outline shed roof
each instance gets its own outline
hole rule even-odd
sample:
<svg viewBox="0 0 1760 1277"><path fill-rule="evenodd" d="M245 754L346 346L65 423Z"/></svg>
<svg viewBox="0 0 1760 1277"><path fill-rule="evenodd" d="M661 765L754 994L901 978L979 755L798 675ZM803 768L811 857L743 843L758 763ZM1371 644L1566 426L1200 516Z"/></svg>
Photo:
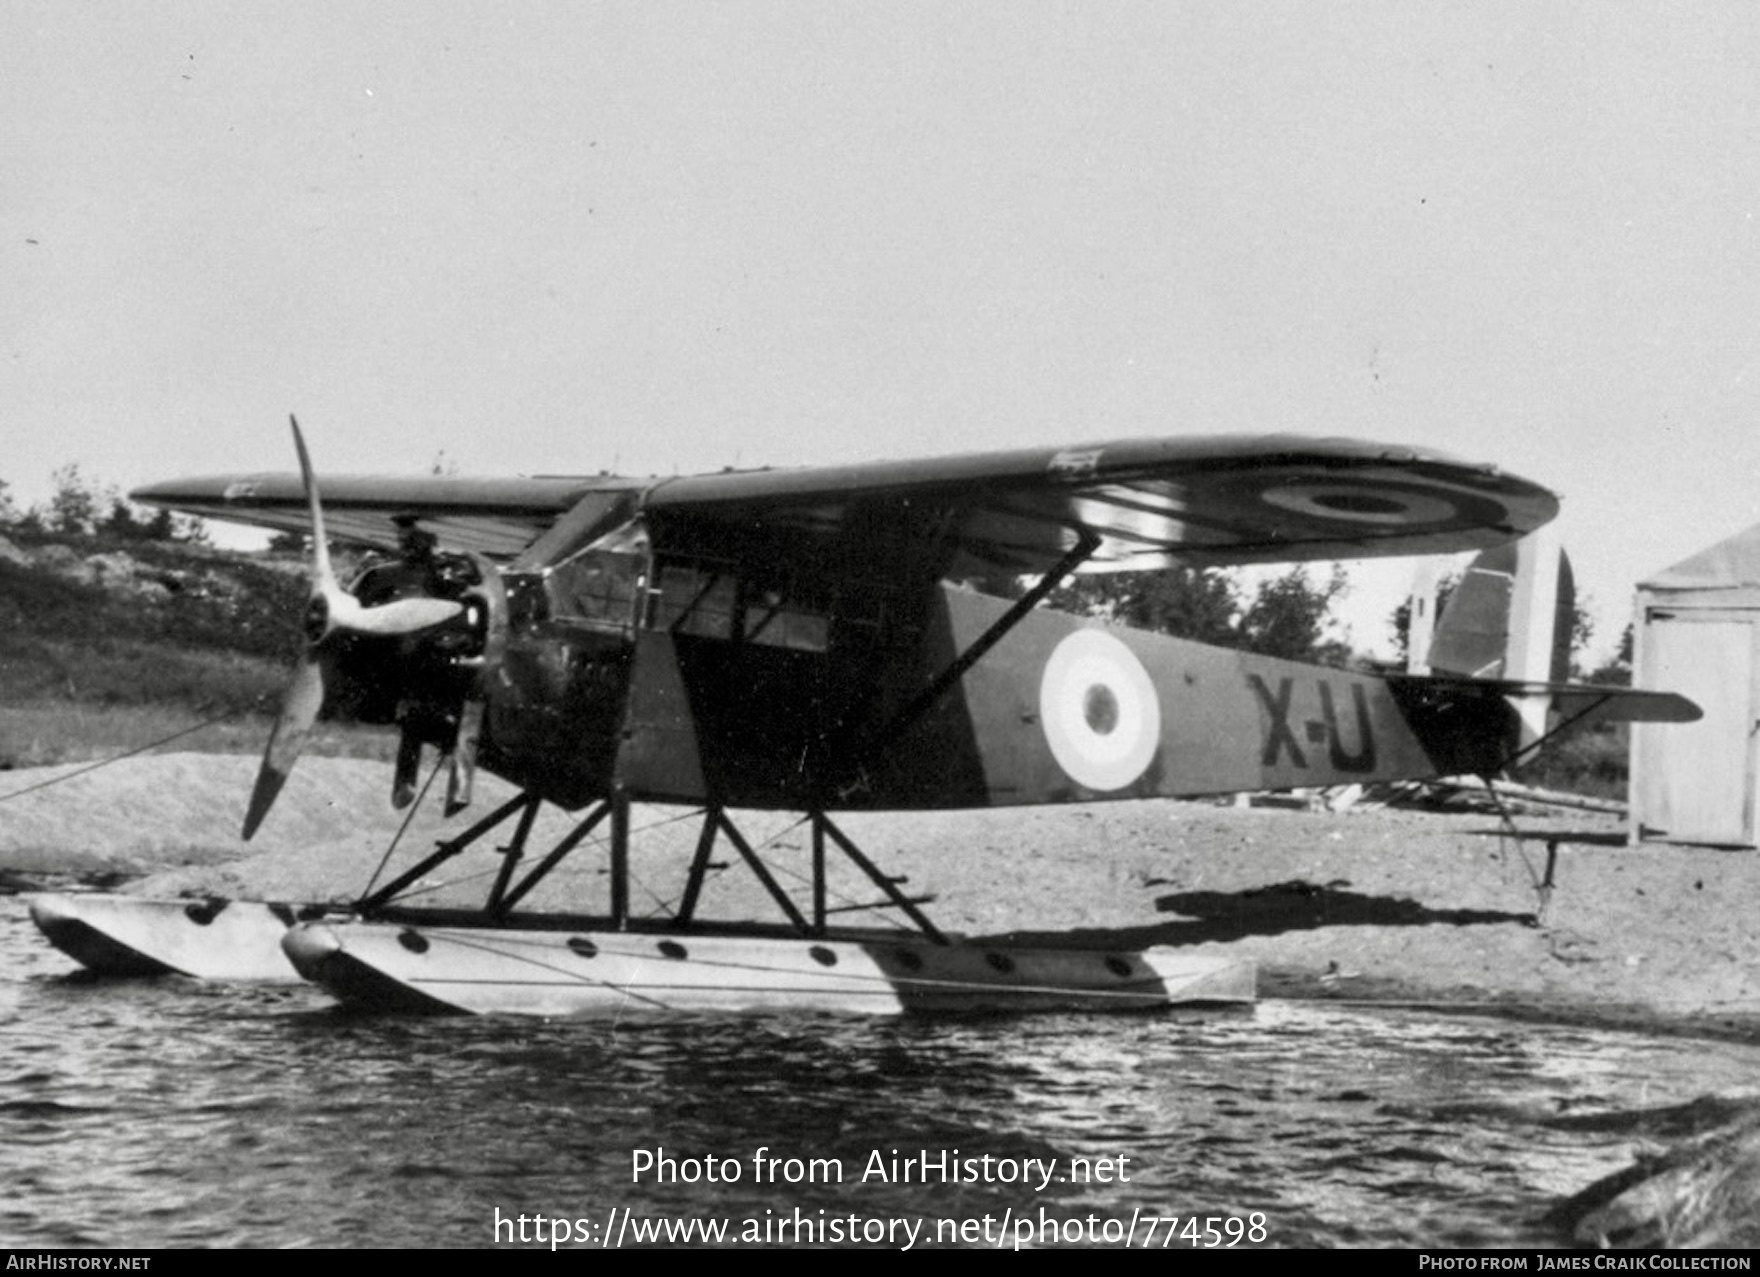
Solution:
<svg viewBox="0 0 1760 1277"><path fill-rule="evenodd" d="M1695 590L1752 587L1760 587L1760 523L1706 548L1640 582L1639 589L1672 590Z"/></svg>

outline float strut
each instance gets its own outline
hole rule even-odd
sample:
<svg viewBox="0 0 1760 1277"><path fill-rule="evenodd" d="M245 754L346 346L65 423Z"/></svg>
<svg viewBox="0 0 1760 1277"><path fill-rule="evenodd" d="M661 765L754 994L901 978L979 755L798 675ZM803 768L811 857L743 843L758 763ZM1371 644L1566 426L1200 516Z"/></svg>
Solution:
<svg viewBox="0 0 1760 1277"><path fill-rule="evenodd" d="M540 805L534 801L522 812L511 843L501 850L504 858L490 893L486 908L489 913L499 918L505 910L503 899L513 873L524 852L526 842Z"/></svg>
<svg viewBox="0 0 1760 1277"><path fill-rule="evenodd" d="M761 860L732 823L722 812L718 812L718 824L792 923L803 934L815 934L800 911L784 892Z"/></svg>
<svg viewBox="0 0 1760 1277"><path fill-rule="evenodd" d="M816 836L820 828L837 843L849 857L888 897L894 906L900 909L935 943L944 945L950 943L947 939L908 897L899 891L895 883L880 871L824 813L819 812L812 815Z"/></svg>
<svg viewBox="0 0 1760 1277"><path fill-rule="evenodd" d="M626 792L618 788L609 799L611 811L610 882L612 922L617 931L628 930L629 916L629 865L628 861L629 819L629 800Z"/></svg>
<svg viewBox="0 0 1760 1277"><path fill-rule="evenodd" d="M529 872L527 876L502 899L497 912L502 916L522 899L566 856L581 842L610 814L611 805L608 800L601 802L568 834Z"/></svg>
<svg viewBox="0 0 1760 1277"><path fill-rule="evenodd" d="M689 872L683 897L674 917L675 925L687 926L692 920L709 865L709 860L719 829L723 809L718 806L706 808L697 846Z"/></svg>
<svg viewBox="0 0 1760 1277"><path fill-rule="evenodd" d="M438 844L436 851L379 890L359 900L355 907L361 914L369 913L387 903L398 893L431 871L435 867L463 851L473 842L523 806L529 806L534 812L542 800L535 794L523 793L510 800L454 838Z"/></svg>
<svg viewBox="0 0 1760 1277"><path fill-rule="evenodd" d="M827 902L827 889L825 867L825 834L822 816L812 819L812 867L814 934L823 935L826 928Z"/></svg>

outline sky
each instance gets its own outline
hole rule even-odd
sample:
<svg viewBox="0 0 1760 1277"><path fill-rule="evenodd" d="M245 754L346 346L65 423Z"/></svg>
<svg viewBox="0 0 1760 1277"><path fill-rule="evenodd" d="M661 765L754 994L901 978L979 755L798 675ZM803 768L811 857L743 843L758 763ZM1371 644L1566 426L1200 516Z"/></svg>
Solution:
<svg viewBox="0 0 1760 1277"><path fill-rule="evenodd" d="M298 413L321 473L657 473L853 461L1159 434L1295 432L1436 447L1537 480L1562 494L1561 535L1607 651L1629 617L1632 583L1760 519L1760 5L1620 3L862 3L84 3L5 0L0 7L0 471L19 502L43 501L58 466L120 489L181 475L294 468L285 421ZM1353 569L1350 638L1380 650L1410 566Z"/></svg>

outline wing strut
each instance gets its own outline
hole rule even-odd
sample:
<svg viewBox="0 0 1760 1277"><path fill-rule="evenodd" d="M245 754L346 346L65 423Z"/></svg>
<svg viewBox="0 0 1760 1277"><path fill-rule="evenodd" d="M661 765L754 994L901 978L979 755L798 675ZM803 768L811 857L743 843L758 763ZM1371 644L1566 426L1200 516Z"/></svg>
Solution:
<svg viewBox="0 0 1760 1277"><path fill-rule="evenodd" d="M1011 605L988 629L963 650L865 744L855 752L848 767L837 769L845 778L845 794L860 785L859 776L866 761L887 748L929 711L952 686L1067 577L1089 559L1101 545L1100 537L1084 527L1077 529L1078 543L1050 567L1034 586Z"/></svg>

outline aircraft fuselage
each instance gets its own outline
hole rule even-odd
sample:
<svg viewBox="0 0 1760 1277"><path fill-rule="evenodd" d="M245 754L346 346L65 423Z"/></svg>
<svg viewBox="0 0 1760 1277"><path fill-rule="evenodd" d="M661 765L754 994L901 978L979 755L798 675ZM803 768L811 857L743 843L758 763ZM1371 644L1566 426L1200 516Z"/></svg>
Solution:
<svg viewBox="0 0 1760 1277"><path fill-rule="evenodd" d="M1451 697L1413 682L1262 657L1033 608L995 635L1008 602L932 579L877 594L828 589L696 555L677 557L638 548L587 552L539 570L502 572L509 605L505 649L492 666L435 679L433 666L447 662L365 640L340 660L350 683L375 690L354 706L367 719L399 718L442 749L450 745L447 700L474 677L486 706L479 759L490 770L571 810L620 790L644 800L809 810L975 807L1211 794L1490 771L1507 755L1515 714L1499 697ZM988 635L995 644L966 670L955 662ZM445 691L427 712L413 689Z"/></svg>

